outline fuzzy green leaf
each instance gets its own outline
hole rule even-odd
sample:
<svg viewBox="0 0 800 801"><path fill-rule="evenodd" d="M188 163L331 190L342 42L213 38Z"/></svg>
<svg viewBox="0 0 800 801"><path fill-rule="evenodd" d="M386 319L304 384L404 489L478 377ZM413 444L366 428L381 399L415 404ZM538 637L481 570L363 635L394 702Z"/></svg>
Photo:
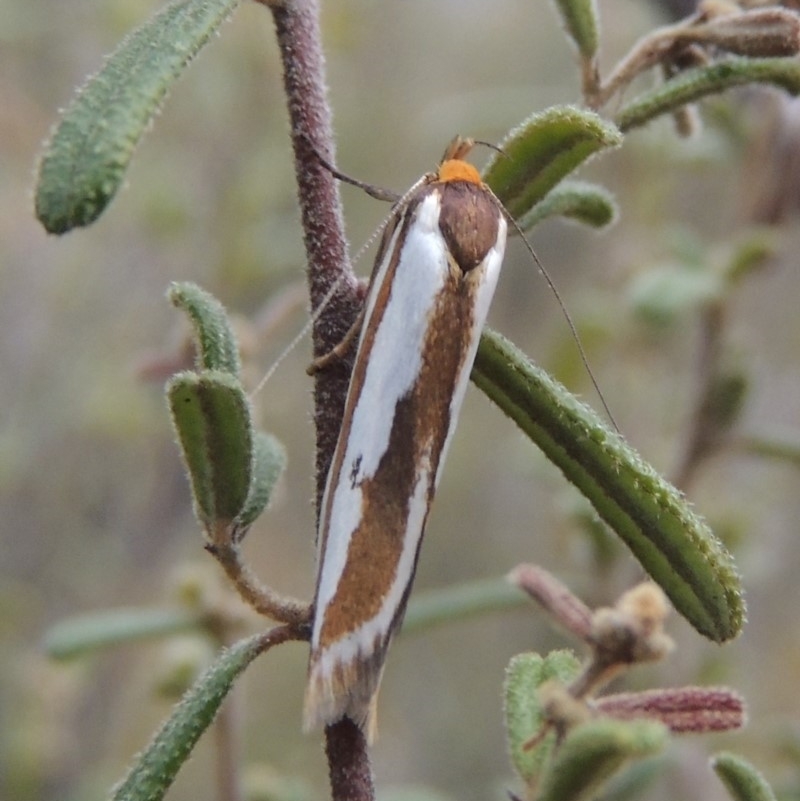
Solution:
<svg viewBox="0 0 800 801"><path fill-rule="evenodd" d="M254 458L252 479L245 505L235 521L236 538L240 540L248 528L267 506L271 497L274 487L286 465L286 452L282 444L273 436L257 430L254 434Z"/></svg>
<svg viewBox="0 0 800 801"><path fill-rule="evenodd" d="M614 198L605 188L590 183L574 181L563 181L553 189L523 217L518 222L523 230L528 231L545 219L556 216L565 217L595 228L606 227L616 220L618 211Z"/></svg>
<svg viewBox="0 0 800 801"><path fill-rule="evenodd" d="M603 150L621 145L622 135L614 125L593 112L569 106L557 106L532 116L513 131L501 145L502 152L495 155L484 172L484 180L505 206L514 219L526 215L557 184L591 156Z"/></svg>
<svg viewBox="0 0 800 801"><path fill-rule="evenodd" d="M669 737L667 728L663 724L653 721L618 721L605 718L590 721L580 725L571 730L549 764L543 777L538 801L578 801L595 798L604 784L631 761L655 755L665 747Z"/></svg>
<svg viewBox="0 0 800 801"><path fill-rule="evenodd" d="M44 649L50 657L60 660L72 659L99 649L139 640L176 634L199 629L202 621L196 612L165 609L118 609L108 612L98 613L67 619L53 626L46 634L44 640Z"/></svg>
<svg viewBox="0 0 800 801"><path fill-rule="evenodd" d="M471 379L513 420L594 506L598 514L625 542L646 571L662 587L676 609L702 634L719 643L735 637L741 630L746 614L740 580L730 555L701 518L697 517L679 491L669 484L595 414L496 332L485 331L482 337Z"/></svg>
<svg viewBox="0 0 800 801"><path fill-rule="evenodd" d="M633 128L644 125L656 118L709 95L720 93L734 87L752 83L767 83L783 89L792 95L800 94L800 62L795 58L742 58L725 59L712 64L683 71L656 88L643 93L628 104L620 111L615 120L621 131L627 132Z"/></svg>
<svg viewBox="0 0 800 801"><path fill-rule="evenodd" d="M249 402L238 380L227 373L209 371L199 374L186 372L175 375L167 385L168 402L191 482L196 515L207 532L219 531L231 525L242 512L249 494L253 460L253 435Z"/></svg>
<svg viewBox="0 0 800 801"><path fill-rule="evenodd" d="M515 769L525 783L529 785L536 781L554 745L555 732L548 734L535 747L526 749L525 745L540 731L544 720L538 689L545 681L556 680L566 685L577 676L580 669L580 661L572 652L563 650L552 652L543 657L535 653L523 653L512 658L506 670L504 686L505 725L511 759Z"/></svg>
<svg viewBox="0 0 800 801"><path fill-rule="evenodd" d="M97 219L118 190L137 144L173 83L241 0L175 0L128 36L108 59L100 72L89 80L69 107L47 145L39 169L35 202L37 216L49 233L63 234L77 226L85 226Z"/></svg>
<svg viewBox="0 0 800 801"><path fill-rule="evenodd" d="M760 772L747 761L737 755L727 752L718 753L711 761L711 765L720 778L734 801L775 801L776 797L772 789Z"/></svg>
<svg viewBox="0 0 800 801"><path fill-rule="evenodd" d="M598 45L598 15L595 0L556 0L556 6L561 16L565 29L574 42L583 57L589 59L593 58L597 51Z"/></svg>
<svg viewBox="0 0 800 801"><path fill-rule="evenodd" d="M217 370L229 373L234 376L239 376L241 368L238 345L226 312L221 303L209 293L192 282L172 283L167 294L171 303L188 314L193 324L197 346L197 356L198 368L208 370Z"/></svg>
<svg viewBox="0 0 800 801"><path fill-rule="evenodd" d="M180 768L188 757L197 741L213 720L222 702L232 688L234 681L253 660L273 643L272 631L239 642L222 653L215 663L198 679L148 746L137 758L125 779L113 791L112 801L159 801L166 793Z"/></svg>

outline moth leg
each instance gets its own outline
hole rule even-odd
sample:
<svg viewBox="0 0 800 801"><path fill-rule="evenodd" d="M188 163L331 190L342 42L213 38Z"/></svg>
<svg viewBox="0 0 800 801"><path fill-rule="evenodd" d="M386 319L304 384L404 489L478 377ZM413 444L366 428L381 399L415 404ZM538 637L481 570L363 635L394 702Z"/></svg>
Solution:
<svg viewBox="0 0 800 801"><path fill-rule="evenodd" d="M339 343L326 353L314 359L306 369L306 373L311 376L328 367L333 363L342 359L350 348L360 332L366 313L366 304L364 304L355 321Z"/></svg>
<svg viewBox="0 0 800 801"><path fill-rule="evenodd" d="M314 153L315 157L318 161L334 178L359 188L369 195L377 200L395 202L402 196L399 193L361 181L346 174L340 171L334 166L309 142L309 144Z"/></svg>

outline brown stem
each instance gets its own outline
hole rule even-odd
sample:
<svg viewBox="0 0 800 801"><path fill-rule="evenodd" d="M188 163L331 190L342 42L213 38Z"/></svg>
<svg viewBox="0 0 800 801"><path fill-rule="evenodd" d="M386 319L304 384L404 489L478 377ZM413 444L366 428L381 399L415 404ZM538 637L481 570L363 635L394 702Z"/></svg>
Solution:
<svg viewBox="0 0 800 801"><path fill-rule="evenodd" d="M336 180L321 163L317 154L332 162L334 150L330 111L327 103L324 79L324 66L318 22L319 12L317 0L297 0L272 8L284 69L284 83L288 104L299 201L308 265L307 277L312 308L316 309L333 287L337 287L323 312L316 320L313 330L314 355L318 357L331 351L342 339L356 318L362 302L357 281L351 270L344 232L341 205ZM315 422L317 439L316 488L318 509L341 422L352 363L346 359L315 376Z"/></svg>
<svg viewBox="0 0 800 801"><path fill-rule="evenodd" d="M206 549L215 557L233 584L242 599L253 609L260 614L282 623L298 626L308 623L310 616L309 604L296 599L279 595L261 582L242 559L237 545L229 542L220 542L219 544L207 545Z"/></svg>
<svg viewBox="0 0 800 801"><path fill-rule="evenodd" d="M637 76L661 62L692 23L698 18L694 15L677 24L659 28L639 40L629 52L617 65L605 81L600 82L594 93L586 98L587 104L594 109L601 109L618 92L624 90Z"/></svg>
<svg viewBox="0 0 800 801"><path fill-rule="evenodd" d="M374 797L374 789L365 736L359 727L347 717L326 728L326 751L330 768L330 778L332 794L332 801L371 801Z"/></svg>
<svg viewBox="0 0 800 801"><path fill-rule="evenodd" d="M295 0L271 6L283 67L302 223L308 263L307 277L312 308L316 308L334 290L329 302L313 326L313 345L316 358L329 352L340 342L355 321L362 304L362 297L349 262L338 186L333 176L321 163L317 154L333 164L334 150L330 110L327 102L319 21L319 0ZM364 736L354 723L345 719L326 729L327 753L333 798L354 801L372 801L374 794L370 764ZM315 375L314 412L316 431L316 496L318 517L325 482L340 428L352 365L351 359L346 358Z"/></svg>

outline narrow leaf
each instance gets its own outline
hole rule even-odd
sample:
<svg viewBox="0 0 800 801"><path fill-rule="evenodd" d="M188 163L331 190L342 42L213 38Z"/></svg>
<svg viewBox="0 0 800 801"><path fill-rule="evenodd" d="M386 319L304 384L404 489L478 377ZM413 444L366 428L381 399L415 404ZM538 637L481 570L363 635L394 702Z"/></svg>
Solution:
<svg viewBox="0 0 800 801"><path fill-rule="evenodd" d="M553 189L523 217L519 221L519 226L527 232L545 219L556 216L565 217L595 228L606 227L616 220L618 211L613 196L604 188L590 183L574 181L563 181Z"/></svg>
<svg viewBox="0 0 800 801"><path fill-rule="evenodd" d="M237 539L241 539L247 529L264 510L268 504L275 486L286 465L286 451L280 442L273 436L264 432L256 431L254 435L254 458L252 478L247 498L244 507L235 521Z"/></svg>
<svg viewBox="0 0 800 801"><path fill-rule="evenodd" d="M504 688L505 725L511 760L518 774L528 786L536 780L554 745L555 732L548 734L534 747L526 747L530 740L539 733L544 722L543 712L538 690L541 684L555 679L566 685L577 676L580 669L580 662L574 654L568 651L554 651L543 657L535 653L525 653L514 656L507 667Z"/></svg>
<svg viewBox="0 0 800 801"><path fill-rule="evenodd" d="M214 664L197 680L147 747L139 756L126 777L113 791L113 801L159 801L170 787L179 769L188 757L197 741L213 720L222 702L231 689L235 680L258 655L281 640L289 639L287 628L281 628L243 640L223 652Z"/></svg>
<svg viewBox="0 0 800 801"><path fill-rule="evenodd" d="M668 739L668 731L662 724L652 721L636 721L624 722L605 719L598 719L577 726L567 735L547 769L542 781L539 801L580 801L596 797L604 784L632 760L654 755L664 748Z"/></svg>
<svg viewBox="0 0 800 801"><path fill-rule="evenodd" d="M235 378L224 372L206 372L199 374L184 372L173 377L167 385L168 402L190 478L197 517L208 533L227 528L241 514L249 493L253 460L253 436L249 404L241 386Z"/></svg>
<svg viewBox="0 0 800 801"><path fill-rule="evenodd" d="M111 611L71 618L54 625L45 635L44 648L48 655L55 659L63 660L75 658L99 649L148 638L165 636L198 629L201 621L197 613L184 610L154 609L119 609Z"/></svg>
<svg viewBox="0 0 800 801"><path fill-rule="evenodd" d="M512 586L503 577L474 581L420 593L413 595L403 622L402 632L404 636L409 634L427 630L434 626L493 612L521 606L527 603L526 596L518 589Z"/></svg>
<svg viewBox="0 0 800 801"><path fill-rule="evenodd" d="M225 309L219 301L210 294L192 282L172 283L167 294L171 303L188 314L194 327L196 344L198 368L208 370L219 370L239 377L241 368L238 345Z"/></svg>
<svg viewBox="0 0 800 801"><path fill-rule="evenodd" d="M607 428L592 410L582 404L496 332L484 332L471 379L500 406L594 506L601 518L619 535L653 579L662 587L674 606L700 633L719 643L737 636L743 626L745 611L740 581L730 555L701 518L694 514L686 500L614 432Z"/></svg>
<svg viewBox="0 0 800 801"><path fill-rule="evenodd" d="M528 213L557 184L591 156L605 149L620 145L622 140L621 132L611 123L592 112L569 106L558 106L532 116L513 131L501 145L502 152L495 155L484 172L484 179L515 219Z"/></svg>
<svg viewBox="0 0 800 801"><path fill-rule="evenodd" d="M583 57L589 59L593 58L598 48L598 15L595 0L556 0L556 6L560 13L565 29L574 42Z"/></svg>
<svg viewBox="0 0 800 801"><path fill-rule="evenodd" d="M734 87L752 83L767 83L783 89L791 95L800 94L800 62L794 58L742 58L725 59L712 64L683 71L656 88L645 92L625 106L615 118L620 130L624 132L646 124L657 117L712 94L717 94Z"/></svg>
<svg viewBox="0 0 800 801"><path fill-rule="evenodd" d="M776 801L776 797L772 789L763 776L752 764L737 755L727 752L718 753L711 761L711 765L720 778L734 801Z"/></svg>
<svg viewBox="0 0 800 801"><path fill-rule="evenodd" d="M170 4L128 36L108 59L100 72L89 80L69 107L46 147L39 169L35 202L37 216L49 233L63 234L75 227L88 225L98 218L120 186L138 141L174 82L241 0L174 0Z"/></svg>

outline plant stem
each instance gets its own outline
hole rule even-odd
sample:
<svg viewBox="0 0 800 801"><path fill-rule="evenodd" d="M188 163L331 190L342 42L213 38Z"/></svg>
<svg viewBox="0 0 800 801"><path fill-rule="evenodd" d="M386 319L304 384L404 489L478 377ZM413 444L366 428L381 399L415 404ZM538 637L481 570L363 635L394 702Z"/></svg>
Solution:
<svg viewBox="0 0 800 801"><path fill-rule="evenodd" d="M297 0L272 9L284 70L284 84L288 105L299 201L308 265L307 276L311 305L314 310L336 285L335 293L314 324L313 333L314 356L318 357L332 350L342 339L354 321L362 304L357 281L351 270L344 232L341 204L336 179L321 163L317 154L332 163L334 150L330 110L327 103L317 0ZM351 368L349 360L342 361L317 374L315 382L315 421L317 441L316 470L317 509L319 507L326 477L340 428Z"/></svg>
<svg viewBox="0 0 800 801"><path fill-rule="evenodd" d="M295 626L301 626L308 623L310 612L309 604L293 598L281 596L262 583L243 560L237 544L233 543L221 543L217 545L207 545L206 548L217 560L246 604L258 613L277 621Z"/></svg>
<svg viewBox="0 0 800 801"><path fill-rule="evenodd" d="M343 338L358 315L362 302L358 283L351 269L344 232L342 208L335 178L322 164L318 155L331 163L335 161L330 109L327 102L319 20L319 0L295 0L284 4L271 6L283 67L302 223L308 263L307 277L311 304L314 310L333 291L331 298L315 322L313 330L314 357L318 357L332 350ZM371 769L364 736L355 724L346 719L326 728L326 746L333 800L372 801L374 792ZM318 516L327 475L341 424L352 364L348 358L316 374L314 395L316 436L316 495Z"/></svg>
<svg viewBox="0 0 800 801"><path fill-rule="evenodd" d="M326 729L326 751L330 768L330 778L333 801L373 801L374 791L365 735L355 723L346 717Z"/></svg>

